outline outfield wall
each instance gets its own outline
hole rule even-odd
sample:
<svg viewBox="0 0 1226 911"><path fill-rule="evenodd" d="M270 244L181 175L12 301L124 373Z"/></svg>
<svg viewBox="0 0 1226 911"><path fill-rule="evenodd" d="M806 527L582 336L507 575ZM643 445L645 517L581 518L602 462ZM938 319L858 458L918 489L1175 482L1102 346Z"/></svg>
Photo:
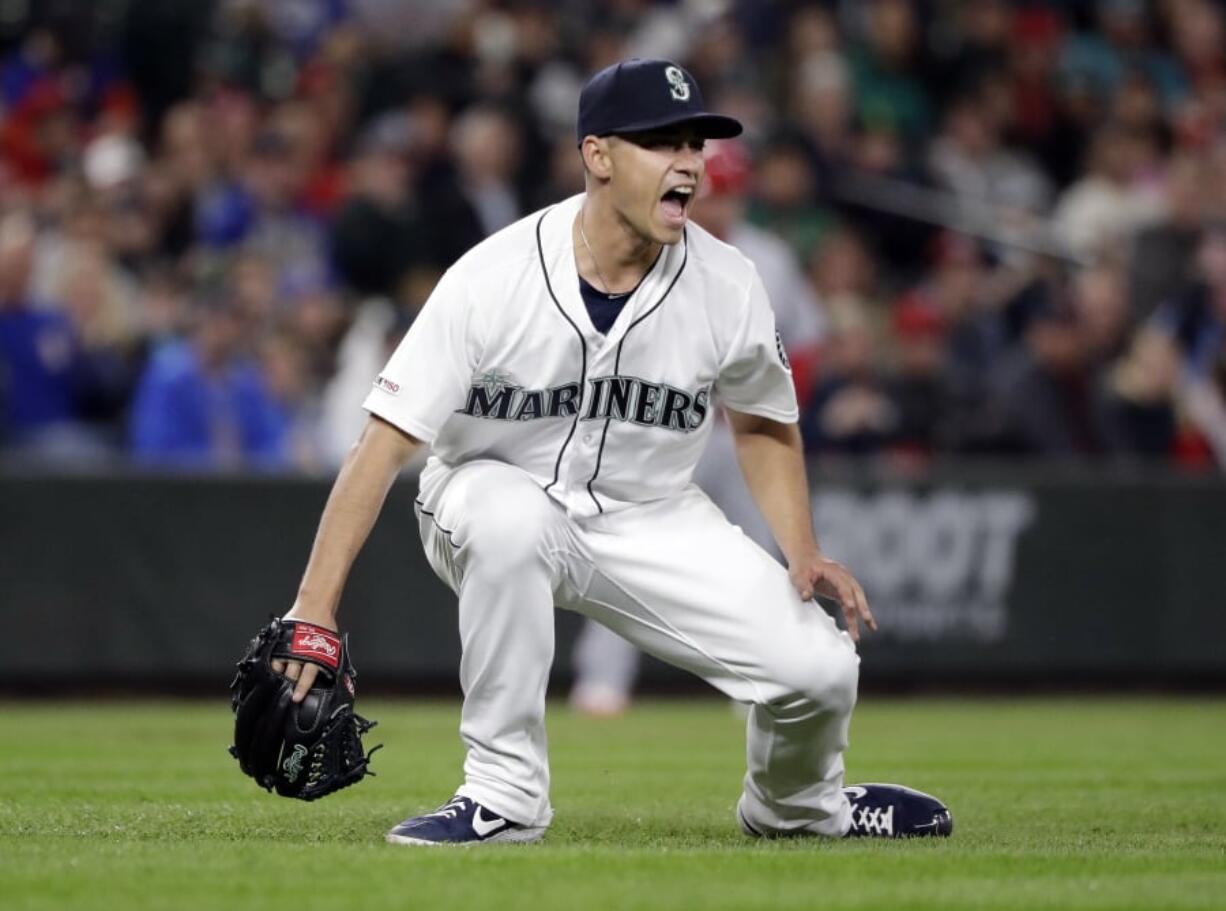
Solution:
<svg viewBox="0 0 1226 911"><path fill-rule="evenodd" d="M1226 682L1226 480L961 470L918 479L819 476L814 499L816 520L826 548L860 574L884 629L863 646L865 683L1133 683ZM271 613L282 613L291 601L328 488L327 481L244 477L52 476L0 474L0 661L6 690L37 690L57 681L157 681L162 685L224 684L246 637ZM358 667L367 683L419 685L453 681L459 653L452 596L430 573L420 549L412 509L415 480L398 483L346 590L344 619L353 636ZM565 678L578 618L559 612L558 678ZM651 662L645 679L665 686L681 681L682 675Z"/></svg>

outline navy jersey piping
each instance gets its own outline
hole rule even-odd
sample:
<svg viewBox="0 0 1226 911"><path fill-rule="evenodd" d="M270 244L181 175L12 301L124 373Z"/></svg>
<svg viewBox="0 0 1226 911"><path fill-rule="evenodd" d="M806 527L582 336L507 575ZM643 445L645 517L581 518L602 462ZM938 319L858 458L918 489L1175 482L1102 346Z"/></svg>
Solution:
<svg viewBox="0 0 1226 911"><path fill-rule="evenodd" d="M600 447L598 451L597 463L592 476L586 484L587 492L600 513L603 513L603 508L592 488L592 484L599 472L604 445L610 421L606 419L605 425L602 431ZM676 280L675 276L673 281L665 291L660 300L641 317L632 322L619 342L615 362L615 374L619 368L621 352L625 337L634 326L658 307L670 290ZM636 285L633 294L664 256L662 246L651 266ZM684 269L684 258L681 269Z"/></svg>
<svg viewBox="0 0 1226 911"><path fill-rule="evenodd" d="M614 373L620 375L620 360L624 344L633 328L643 321L661 306L683 273L688 261L688 232L683 232L683 241L684 247L683 260L676 274L656 304L643 314L632 322L619 342L615 358ZM595 469L586 486L590 496L596 504L599 512L603 514L603 508L591 487L599 474L608 431L612 418L606 418L601 438Z"/></svg>
<svg viewBox="0 0 1226 911"><path fill-rule="evenodd" d="M536 225L536 237L539 259L547 290L558 311L574 330L580 342L581 348L581 366L580 387L578 407L569 432L560 449L555 462L555 470L553 480L543 489L546 493L559 481L560 465L566 449L574 435L582 409L583 400L586 389L586 343L580 330L562 307L553 290L545 261L541 236L541 227L546 216L552 211L552 207L542 214Z"/></svg>

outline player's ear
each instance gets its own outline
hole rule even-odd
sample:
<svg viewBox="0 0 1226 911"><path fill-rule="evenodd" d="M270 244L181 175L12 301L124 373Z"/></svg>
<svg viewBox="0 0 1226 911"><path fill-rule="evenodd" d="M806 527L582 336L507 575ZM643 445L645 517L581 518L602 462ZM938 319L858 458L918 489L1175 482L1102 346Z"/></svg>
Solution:
<svg viewBox="0 0 1226 911"><path fill-rule="evenodd" d="M586 170L598 179L606 180L611 177L612 166L609 151L609 139L589 135L584 138L580 149Z"/></svg>

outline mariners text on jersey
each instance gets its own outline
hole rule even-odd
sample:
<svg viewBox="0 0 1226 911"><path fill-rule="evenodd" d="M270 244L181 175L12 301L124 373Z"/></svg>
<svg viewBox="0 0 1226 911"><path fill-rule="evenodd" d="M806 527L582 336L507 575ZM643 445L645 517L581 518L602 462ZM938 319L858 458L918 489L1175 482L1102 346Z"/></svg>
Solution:
<svg viewBox="0 0 1226 911"><path fill-rule="evenodd" d="M588 394L581 398L581 385L578 381L541 389L527 389L508 381L504 374L496 374L493 381L487 373L479 376L471 386L465 404L458 412L472 417L510 421L525 421L545 418L572 417L582 411L581 421L614 420L684 432L698 429L707 416L710 390L708 385L692 393L660 383L652 383L630 375L593 378L588 381Z"/></svg>

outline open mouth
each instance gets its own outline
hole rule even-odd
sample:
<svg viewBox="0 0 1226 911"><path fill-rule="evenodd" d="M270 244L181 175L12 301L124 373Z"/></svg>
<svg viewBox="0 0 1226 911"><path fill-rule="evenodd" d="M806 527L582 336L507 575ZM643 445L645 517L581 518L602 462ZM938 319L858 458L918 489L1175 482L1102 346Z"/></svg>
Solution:
<svg viewBox="0 0 1226 911"><path fill-rule="evenodd" d="M667 220L679 224L684 223L687 209L693 197L693 186L680 186L668 190L661 198L661 208Z"/></svg>

